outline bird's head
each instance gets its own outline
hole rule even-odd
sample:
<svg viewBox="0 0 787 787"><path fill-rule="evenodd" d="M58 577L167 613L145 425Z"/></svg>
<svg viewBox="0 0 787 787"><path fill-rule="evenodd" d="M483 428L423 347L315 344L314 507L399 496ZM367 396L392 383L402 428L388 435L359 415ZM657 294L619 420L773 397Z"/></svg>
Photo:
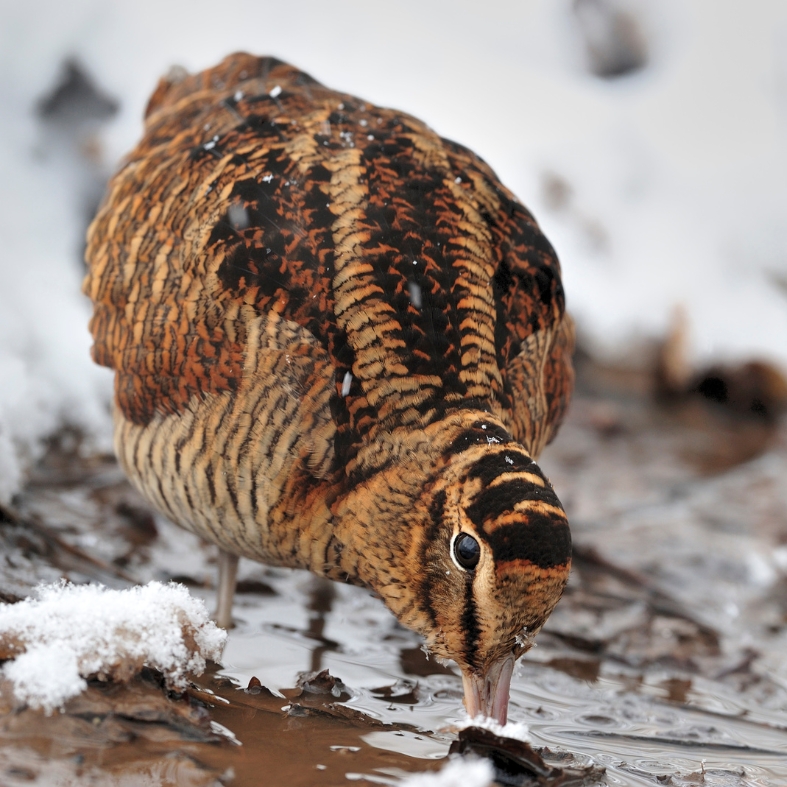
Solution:
<svg viewBox="0 0 787 787"><path fill-rule="evenodd" d="M540 468L496 419L480 417L456 432L442 452L443 462L415 506L420 526L411 528L405 560L418 570L408 572L411 588L406 605L395 587L396 598L386 599L402 623L424 635L429 650L439 658L454 660L462 670L466 708L471 717L481 713L505 724L511 677L515 660L531 646L532 640L558 602L568 578L571 559L571 542L568 524L563 508ZM379 588L385 598L387 588Z"/></svg>

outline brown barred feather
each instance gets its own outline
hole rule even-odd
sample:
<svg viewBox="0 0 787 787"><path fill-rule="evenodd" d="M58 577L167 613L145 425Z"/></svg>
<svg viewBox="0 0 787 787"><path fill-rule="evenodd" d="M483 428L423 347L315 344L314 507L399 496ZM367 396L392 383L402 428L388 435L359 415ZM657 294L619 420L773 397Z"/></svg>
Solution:
<svg viewBox="0 0 787 787"><path fill-rule="evenodd" d="M325 88L308 75L275 59L236 54L206 72L163 79L149 101L144 137L116 174L88 235L86 292L93 300L93 358L116 371L116 449L127 473L157 509L230 552L369 586L378 592L401 621L424 634L431 648L477 675L493 662L527 647L521 631L536 632L562 593L570 562L570 539L563 509L533 460L554 435L569 401L573 331L565 306L557 258L532 217L479 157L407 115ZM471 534L481 548L477 567L463 568L451 546L458 533Z"/></svg>

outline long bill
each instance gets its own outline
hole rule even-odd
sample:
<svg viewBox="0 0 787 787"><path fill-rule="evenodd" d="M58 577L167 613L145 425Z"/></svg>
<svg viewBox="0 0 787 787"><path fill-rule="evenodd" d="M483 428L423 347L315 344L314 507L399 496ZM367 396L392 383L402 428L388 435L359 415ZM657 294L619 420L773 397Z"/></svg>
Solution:
<svg viewBox="0 0 787 787"><path fill-rule="evenodd" d="M506 724L509 699L510 685L515 661L513 653L500 659L489 666L485 672L478 674L463 670L464 703L468 714L472 719L480 715L489 717L501 725Z"/></svg>

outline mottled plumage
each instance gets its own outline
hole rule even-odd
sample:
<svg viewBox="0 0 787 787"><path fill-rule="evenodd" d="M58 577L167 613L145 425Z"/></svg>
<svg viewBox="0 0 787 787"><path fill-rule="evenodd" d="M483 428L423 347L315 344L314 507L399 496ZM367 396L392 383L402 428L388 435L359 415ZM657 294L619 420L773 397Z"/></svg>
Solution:
<svg viewBox="0 0 787 787"><path fill-rule="evenodd" d="M86 291L94 301L94 359L116 370L116 450L131 480L161 512L231 553L366 586L377 592L402 623L421 633L437 656L455 659L464 672L467 708L505 718L511 666L550 613L563 590L570 564L570 535L561 505L534 460L556 431L570 395L573 331L565 310L558 261L534 220L481 159L409 116L327 89L307 75L275 59L236 54L202 74L162 80L148 105L145 134L114 178L88 236Z"/></svg>

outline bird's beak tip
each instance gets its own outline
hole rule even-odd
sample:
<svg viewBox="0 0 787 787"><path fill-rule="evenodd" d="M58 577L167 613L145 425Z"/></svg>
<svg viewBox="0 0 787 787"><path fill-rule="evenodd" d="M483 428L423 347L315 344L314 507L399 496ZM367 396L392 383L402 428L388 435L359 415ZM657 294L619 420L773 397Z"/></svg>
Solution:
<svg viewBox="0 0 787 787"><path fill-rule="evenodd" d="M483 671L479 673L463 670L464 703L468 714L472 719L478 716L488 717L500 725L506 725L511 680L515 660L512 653L494 662Z"/></svg>

